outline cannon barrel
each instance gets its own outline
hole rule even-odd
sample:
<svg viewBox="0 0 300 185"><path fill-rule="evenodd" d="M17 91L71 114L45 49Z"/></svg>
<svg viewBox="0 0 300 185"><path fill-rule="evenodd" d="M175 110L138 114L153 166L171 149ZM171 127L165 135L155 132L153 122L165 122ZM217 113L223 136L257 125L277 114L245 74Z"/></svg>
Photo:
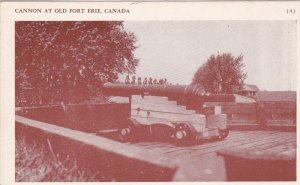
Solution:
<svg viewBox="0 0 300 185"><path fill-rule="evenodd" d="M181 96L196 95L198 92L200 96L203 93L205 92L201 90L200 86L196 85L145 85L125 84L117 84L107 83L103 85L105 94L110 95L126 96L135 95L139 95L146 94L154 96Z"/></svg>
<svg viewBox="0 0 300 185"><path fill-rule="evenodd" d="M103 86L103 90L106 95L113 96L121 96L128 97L132 95L143 95L160 96L164 96L170 99L178 101L177 102L190 100L195 101L199 100L203 102L234 102L235 98L233 94L211 94L207 93L198 85L147 85L125 84L121 84L105 83Z"/></svg>

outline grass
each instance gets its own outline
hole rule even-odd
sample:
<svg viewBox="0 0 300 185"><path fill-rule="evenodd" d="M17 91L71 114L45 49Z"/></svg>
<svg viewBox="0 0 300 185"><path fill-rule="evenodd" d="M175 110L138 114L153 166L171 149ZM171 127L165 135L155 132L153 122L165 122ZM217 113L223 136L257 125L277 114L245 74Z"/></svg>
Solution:
<svg viewBox="0 0 300 185"><path fill-rule="evenodd" d="M98 174L91 174L90 172L80 168L77 164L76 159L69 156L61 160L59 155L49 155L46 149L46 146L39 146L36 144L32 144L30 145L26 143L24 138L17 138L16 141L16 148L15 155L16 153L15 164L15 181L18 182L84 182L97 181L96 176Z"/></svg>

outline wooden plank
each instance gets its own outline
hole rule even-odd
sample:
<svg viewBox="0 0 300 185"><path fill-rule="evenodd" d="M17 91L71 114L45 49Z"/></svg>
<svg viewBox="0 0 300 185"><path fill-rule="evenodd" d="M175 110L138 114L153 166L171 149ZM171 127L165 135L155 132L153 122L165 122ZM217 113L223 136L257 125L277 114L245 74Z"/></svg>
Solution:
<svg viewBox="0 0 300 185"><path fill-rule="evenodd" d="M226 176L225 165L222 157L218 156L215 156L212 161L210 158L207 158L204 157L200 160L191 159L189 163L187 162L184 164L182 168L178 169L178 170L174 177L174 181L186 182L199 181L199 179L201 179L200 181L208 182L209 181L214 181L212 182L221 181L226 181ZM186 158L181 158L178 160L184 161L189 160Z"/></svg>
<svg viewBox="0 0 300 185"><path fill-rule="evenodd" d="M199 145L194 147L199 149L199 148L203 149L203 147L210 148L216 146L223 145L225 143L230 143L232 142L236 144L240 142L247 141L245 142L250 142L251 140L256 139L260 136L266 136L274 132L259 132L254 134L253 132L239 132L244 134L241 135L240 133L239 135L234 132L229 134L228 138L227 138L223 141L216 142L210 143L203 145Z"/></svg>
<svg viewBox="0 0 300 185"><path fill-rule="evenodd" d="M163 123L169 124L172 122L189 122L205 126L205 121L206 119L204 115L199 114L195 114L191 115L175 113L157 112L151 112L150 110L149 114L145 111L140 111L139 114L135 113L132 113L130 117L135 119L139 122L143 124L160 123L165 124Z"/></svg>
<svg viewBox="0 0 300 185"><path fill-rule="evenodd" d="M282 141L284 142L269 143L262 146L255 147L255 149L259 150L264 153L275 153L273 154L279 153L285 150L286 149L294 149L295 145L296 146L294 141ZM289 145L290 144L292 145Z"/></svg>
<svg viewBox="0 0 300 185"><path fill-rule="evenodd" d="M213 145L209 145L197 147L199 149L191 154L190 153L190 157L199 157L206 154L212 153L218 150L228 148L235 148L243 146L244 147L248 144L254 145L256 142L260 142L266 137L261 137L254 135L252 136L254 137L235 141L230 141L226 142L226 140L221 143L218 143ZM275 138L271 137L270 140L271 141Z"/></svg>
<svg viewBox="0 0 300 185"><path fill-rule="evenodd" d="M147 144L143 143L145 142L139 143L134 144L134 145L143 147L143 148L155 150L157 153L158 151L162 153L176 151L183 149L190 149L197 150L197 147L200 146L204 146L209 147L210 145L211 144L216 145L220 145L218 144L225 142L223 141L216 141L218 142L209 143L205 143L201 145L196 145L192 147L183 147L177 146L173 144L165 143L162 144L162 146L166 146L167 145L169 147L159 147L159 148L157 151L154 146L159 145L161 144L157 143L159 144L155 143L151 144L151 142L147 142ZM234 135L239 135L247 137L245 135L239 132L235 132L236 134ZM228 137L226 140L226 141L235 139L236 138L232 138Z"/></svg>
<svg viewBox="0 0 300 185"><path fill-rule="evenodd" d="M290 142L285 139L289 139L290 138L282 137L280 138L267 138L261 141L253 142L237 147L241 150L247 149L248 150L255 149L263 151L269 148L276 147L277 147L282 144L284 144Z"/></svg>
<svg viewBox="0 0 300 185"><path fill-rule="evenodd" d="M157 148L157 147L161 148L165 148L168 149L176 147L176 146L166 143L158 143L160 144L155 144L147 146L146 146L143 148L150 149Z"/></svg>
<svg viewBox="0 0 300 185"><path fill-rule="evenodd" d="M192 147L175 147L177 146L172 147L172 145L168 148L154 147L152 148L149 144L146 148L150 148L151 150L164 155L168 155L168 157L176 157L177 154L179 156L190 155L189 157L193 158L194 154L198 152L198 153L202 153L201 156L211 152L215 152L218 148L222 148L226 146L226 145L231 146L241 145L242 146L246 144L255 139L257 139L257 143L258 142L264 139L262 138L273 136L270 140L273 140L273 137L277 137L280 132L275 131L267 132L258 131L256 132L250 131L252 132L235 132L229 136L234 136L228 138L224 141L218 141L211 143L205 143L201 145L196 145ZM240 142L235 142L238 141ZM227 144L230 143L229 145Z"/></svg>
<svg viewBox="0 0 300 185"><path fill-rule="evenodd" d="M237 144L244 141L248 142L251 140L256 139L258 135L267 135L271 133L259 132L255 133L246 131L244 132L231 132L227 138L223 141L219 141L213 142L204 143L203 145L197 145L192 148L194 148L203 150L204 149L205 149L222 146L227 143L233 143Z"/></svg>

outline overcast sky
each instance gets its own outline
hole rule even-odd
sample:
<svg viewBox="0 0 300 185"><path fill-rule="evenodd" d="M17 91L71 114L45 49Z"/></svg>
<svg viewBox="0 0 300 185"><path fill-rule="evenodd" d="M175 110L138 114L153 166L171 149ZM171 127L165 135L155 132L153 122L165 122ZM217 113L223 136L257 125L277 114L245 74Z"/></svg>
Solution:
<svg viewBox="0 0 300 185"><path fill-rule="evenodd" d="M167 78L170 83L188 84L191 83L194 74L198 67L206 61L210 55L225 52L229 52L236 56L242 54L244 57L245 68L244 69L248 76L245 82L251 84L255 84L262 90L296 90L296 25L296 21L146 21L142 22L138 21L124 22L125 29L134 32L138 40L137 44L138 48L135 52L136 57L140 59L140 63L136 70L136 76L158 78Z"/></svg>

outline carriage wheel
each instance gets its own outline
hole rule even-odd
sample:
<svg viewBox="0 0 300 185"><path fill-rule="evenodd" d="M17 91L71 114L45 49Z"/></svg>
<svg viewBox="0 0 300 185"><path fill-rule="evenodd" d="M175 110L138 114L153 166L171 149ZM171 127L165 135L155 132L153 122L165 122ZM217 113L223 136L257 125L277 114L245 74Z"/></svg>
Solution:
<svg viewBox="0 0 300 185"><path fill-rule="evenodd" d="M194 144L194 143L196 139L196 132L192 126L186 123L180 123L175 126L174 137L177 144L185 144L183 145L192 144L190 145Z"/></svg>
<svg viewBox="0 0 300 185"><path fill-rule="evenodd" d="M225 129L218 129L219 133L218 139L220 140L224 140L229 134L229 129L227 128Z"/></svg>
<svg viewBox="0 0 300 185"><path fill-rule="evenodd" d="M132 142L134 141L136 137L137 129L138 125L131 120L130 119L126 127L119 129L119 137L122 142Z"/></svg>

